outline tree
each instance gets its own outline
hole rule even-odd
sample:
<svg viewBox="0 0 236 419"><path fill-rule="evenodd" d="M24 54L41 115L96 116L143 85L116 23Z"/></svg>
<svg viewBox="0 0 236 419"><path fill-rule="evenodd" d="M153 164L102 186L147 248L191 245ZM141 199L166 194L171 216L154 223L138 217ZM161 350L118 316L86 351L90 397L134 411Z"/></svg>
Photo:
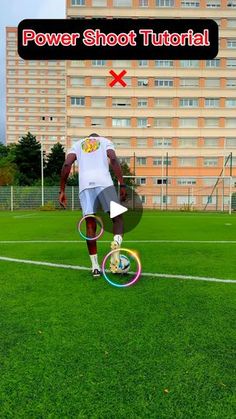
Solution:
<svg viewBox="0 0 236 419"><path fill-rule="evenodd" d="M64 147L59 143L57 143L53 145L53 146L50 153L48 154L46 163L45 172L45 178L49 181L50 179L52 184L58 184L60 177L62 166L65 160L65 154Z"/></svg>
<svg viewBox="0 0 236 419"><path fill-rule="evenodd" d="M15 181L15 178L17 170L16 165L13 163L14 159L14 147L10 146L6 146L0 143L0 186L9 185L13 185Z"/></svg>
<svg viewBox="0 0 236 419"><path fill-rule="evenodd" d="M37 141L35 136L28 132L26 136L24 136L19 140L18 144L16 144L14 152L14 161L17 167L18 171L17 178L18 176L18 183L21 185L31 185L40 178L41 174L41 144Z"/></svg>

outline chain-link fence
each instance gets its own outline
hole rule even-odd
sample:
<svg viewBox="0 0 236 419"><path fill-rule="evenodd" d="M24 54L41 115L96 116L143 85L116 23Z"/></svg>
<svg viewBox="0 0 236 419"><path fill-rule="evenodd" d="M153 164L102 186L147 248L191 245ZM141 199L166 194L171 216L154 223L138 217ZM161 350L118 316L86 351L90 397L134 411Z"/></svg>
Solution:
<svg viewBox="0 0 236 419"><path fill-rule="evenodd" d="M133 186L128 188L128 201L126 205L137 210L141 200L144 209L193 211L195 210L202 211L206 210L227 212L236 211L236 186L231 177L173 177L135 176L136 177L125 176L133 181ZM59 188L56 186L49 186L42 188L39 186L28 187L12 186L0 186L0 210L35 210L43 208L48 209L59 209ZM80 209L78 194L79 192L78 187L67 186L66 190L67 202L67 208L71 210ZM139 196L139 203L135 203L135 197L134 190Z"/></svg>
<svg viewBox="0 0 236 419"><path fill-rule="evenodd" d="M134 208L135 204L135 200L131 194L135 191L142 203L144 209L170 210L191 211L215 211L230 212L236 210L236 188L235 183L231 176L217 177L179 177L170 176L166 177L142 176L124 176L133 182L133 186L129 188L129 206Z"/></svg>
<svg viewBox="0 0 236 419"><path fill-rule="evenodd" d="M42 197L42 188L39 186L32 186L26 187L20 186L0 186L0 210L9 210L13 211L18 210L33 210L42 208L42 202L44 203L44 207L51 209L55 208L56 209L61 208L58 200L59 196L59 188L56 186L52 186L44 187ZM78 187L70 187L68 186L66 190L67 202L67 208L73 210L80 208L78 196Z"/></svg>

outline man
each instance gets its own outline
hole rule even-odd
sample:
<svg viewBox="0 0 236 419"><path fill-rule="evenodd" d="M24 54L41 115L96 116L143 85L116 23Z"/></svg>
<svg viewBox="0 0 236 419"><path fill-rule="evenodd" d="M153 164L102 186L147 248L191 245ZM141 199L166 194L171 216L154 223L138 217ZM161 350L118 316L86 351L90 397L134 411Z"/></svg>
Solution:
<svg viewBox="0 0 236 419"><path fill-rule="evenodd" d="M100 137L97 133L92 133L86 138L79 140L69 151L62 169L61 177L59 202L64 208L66 205L65 185L73 163L77 159L79 170L79 195L83 216L94 215L96 212L99 200L105 212L110 212L110 200L120 203L109 171L109 162L120 185L120 198L123 202L126 198L126 191L121 169L120 165L115 152L113 143L105 137ZM118 250L112 254L110 268L113 273L118 272L119 258L119 249L122 243L123 227L123 220L121 214L119 216L112 218L114 239L111 244L111 250ZM93 277L100 277L100 267L98 261L96 240L87 240L87 245L92 265L92 273ZM86 233L87 237L91 238L95 237L96 231L96 222L94 217L86 217Z"/></svg>

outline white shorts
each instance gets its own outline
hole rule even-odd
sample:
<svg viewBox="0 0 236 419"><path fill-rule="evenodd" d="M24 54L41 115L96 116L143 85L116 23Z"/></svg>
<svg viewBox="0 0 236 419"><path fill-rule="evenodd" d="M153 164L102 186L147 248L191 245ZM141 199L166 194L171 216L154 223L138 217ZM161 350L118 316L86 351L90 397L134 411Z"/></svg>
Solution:
<svg viewBox="0 0 236 419"><path fill-rule="evenodd" d="M119 204L120 203L117 194L116 190L114 186L104 187L100 186L98 187L85 189L79 193L80 204L82 208L83 216L96 213L100 205L101 205L104 212L110 212L110 202L113 201Z"/></svg>

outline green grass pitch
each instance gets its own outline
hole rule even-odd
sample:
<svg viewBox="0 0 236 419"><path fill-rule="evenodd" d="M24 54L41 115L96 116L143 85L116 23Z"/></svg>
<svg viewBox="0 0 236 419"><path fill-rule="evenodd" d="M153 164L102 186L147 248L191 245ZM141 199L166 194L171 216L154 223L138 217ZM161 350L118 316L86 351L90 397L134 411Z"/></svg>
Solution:
<svg viewBox="0 0 236 419"><path fill-rule="evenodd" d="M235 319L236 283L231 283L188 280L184 276L226 279L236 280L236 214L228 215L218 214L166 213L145 212L140 224L125 236L124 246L140 252L143 273L158 273L182 276L182 279L152 277L144 275L134 286L124 289L114 288L103 279L95 280L91 278L90 272L18 263L0 260L0 364L1 368L0 391L0 418L62 419L67 418L119 419L134 418L232 419L235 415ZM0 257L6 257L89 267L89 263L86 246L76 231L76 223L81 215L77 212L0 212ZM105 233L99 244L99 260L109 251L110 234ZM140 243L141 240L167 240L163 242ZM39 241L44 243L22 243L22 241Z"/></svg>

